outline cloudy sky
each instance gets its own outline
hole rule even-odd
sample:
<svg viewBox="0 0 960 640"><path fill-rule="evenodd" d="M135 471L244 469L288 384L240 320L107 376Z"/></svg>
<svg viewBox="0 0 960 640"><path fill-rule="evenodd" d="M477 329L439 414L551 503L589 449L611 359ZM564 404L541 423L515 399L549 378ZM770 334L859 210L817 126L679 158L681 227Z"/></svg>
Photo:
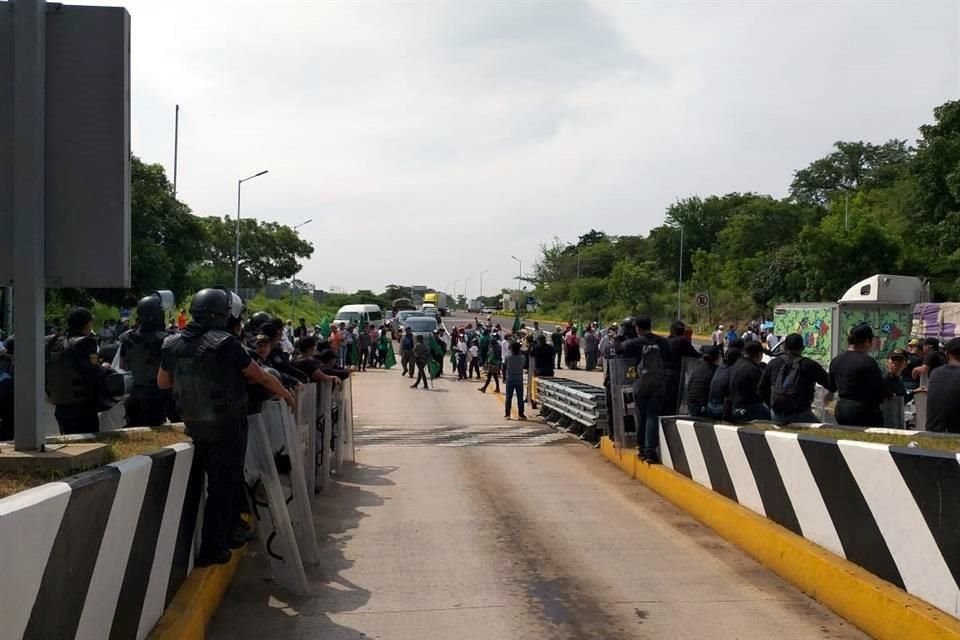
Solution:
<svg viewBox="0 0 960 640"><path fill-rule="evenodd" d="M132 15L133 95L133 148L142 159L172 167L174 104L181 104L179 194L199 215L234 214L236 180L266 168L269 174L243 185L243 214L292 225L312 218L301 231L317 248L301 277L321 287L382 289L387 283L422 284L460 292L477 295L481 269L486 293L509 285L520 257L526 270L552 235L568 241L592 227L612 233L643 233L662 222L665 207L677 197L750 190L784 196L794 170L827 153L833 140L914 138L935 105L960 96L960 2L611 2L324 2L155 0L95 3L126 5Z"/></svg>

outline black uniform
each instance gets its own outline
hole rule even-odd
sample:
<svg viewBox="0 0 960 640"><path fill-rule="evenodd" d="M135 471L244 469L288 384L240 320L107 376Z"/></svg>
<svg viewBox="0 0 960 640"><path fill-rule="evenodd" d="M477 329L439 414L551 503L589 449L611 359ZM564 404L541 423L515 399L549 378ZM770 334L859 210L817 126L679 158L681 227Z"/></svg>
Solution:
<svg viewBox="0 0 960 640"><path fill-rule="evenodd" d="M205 505L200 557L208 557L229 549L236 518L236 506L243 498L238 495L243 485L243 452L245 447L247 427L247 385L242 371L251 364L251 359L235 335L220 329L209 329L191 322L181 334L168 337L163 344L161 367L172 376L174 396L181 411L188 433L193 438L195 449L195 462L207 475L208 497Z"/></svg>
<svg viewBox="0 0 960 640"><path fill-rule="evenodd" d="M684 336L670 336L667 340L670 351L670 360L665 362L666 388L662 409L663 415L675 415L679 409L680 390L683 384L681 373L684 357L699 358L701 357L689 340Z"/></svg>
<svg viewBox="0 0 960 640"><path fill-rule="evenodd" d="M838 424L868 427L883 427L883 416L879 406L891 394L883 379L883 375L876 361L870 355L857 351L846 351L832 360L829 369L831 387L838 389L838 398L835 409L835 417Z"/></svg>
<svg viewBox="0 0 960 640"><path fill-rule="evenodd" d="M132 373L134 382L133 390L126 400L126 417L128 426L154 426L163 424L167 418L171 403L171 393L158 388L156 381L161 359L161 349L164 341L169 334L164 330L151 330L140 328L124 332L120 338L120 354L125 362L126 369Z"/></svg>
<svg viewBox="0 0 960 640"><path fill-rule="evenodd" d="M709 402L711 384L718 366L713 363L702 361L694 370L690 376L687 391L687 406L689 414L699 417L707 417L709 414L707 409Z"/></svg>
<svg viewBox="0 0 960 640"><path fill-rule="evenodd" d="M99 391L104 371L97 350L97 338L92 335L85 336L68 330L65 335L50 338L46 346L46 393L55 407L55 416L62 434L94 433L99 431Z"/></svg>

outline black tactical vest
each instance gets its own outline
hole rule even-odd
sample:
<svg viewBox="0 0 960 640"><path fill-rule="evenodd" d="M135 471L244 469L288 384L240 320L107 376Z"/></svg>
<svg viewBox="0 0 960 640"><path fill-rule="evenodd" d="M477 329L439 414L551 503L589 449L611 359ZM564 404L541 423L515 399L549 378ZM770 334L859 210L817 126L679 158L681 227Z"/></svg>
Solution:
<svg viewBox="0 0 960 640"><path fill-rule="evenodd" d="M164 349L173 353L176 365L172 372L174 396L187 427L209 425L213 423L235 422L246 416L247 395L245 378L241 372L231 368L219 355L220 350L234 338L233 334L217 329L212 329L188 340L181 334L168 337L164 343Z"/></svg>
<svg viewBox="0 0 960 640"><path fill-rule="evenodd" d="M132 373L135 387L157 389L156 379L161 360L161 350L164 339L169 335L164 331L145 331L138 329L129 331L123 334L120 339L124 347L124 357L127 370Z"/></svg>
<svg viewBox="0 0 960 640"><path fill-rule="evenodd" d="M48 340L46 347L46 393L52 403L59 406L74 406L86 404L90 398L92 389L82 374L78 362L77 345L89 337L85 336L59 336Z"/></svg>

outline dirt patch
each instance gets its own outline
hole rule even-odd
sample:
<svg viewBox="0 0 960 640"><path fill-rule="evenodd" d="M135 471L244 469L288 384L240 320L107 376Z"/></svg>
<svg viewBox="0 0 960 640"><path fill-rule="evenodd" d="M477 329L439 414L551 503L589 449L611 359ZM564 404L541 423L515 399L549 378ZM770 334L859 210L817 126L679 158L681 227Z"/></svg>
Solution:
<svg viewBox="0 0 960 640"><path fill-rule="evenodd" d="M172 428L156 428L148 431L105 433L93 440L109 445L107 463L154 451L169 445L190 440L185 434ZM0 471L0 498L4 498L24 490L50 482L57 481L88 469L77 469L67 473L49 470Z"/></svg>

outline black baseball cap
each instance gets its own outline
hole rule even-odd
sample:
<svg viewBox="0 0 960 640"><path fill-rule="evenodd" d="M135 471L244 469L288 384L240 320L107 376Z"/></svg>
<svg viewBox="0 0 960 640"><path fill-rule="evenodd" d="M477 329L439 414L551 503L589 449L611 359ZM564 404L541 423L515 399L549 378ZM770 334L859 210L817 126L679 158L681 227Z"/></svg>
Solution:
<svg viewBox="0 0 960 640"><path fill-rule="evenodd" d="M905 360L907 359L907 355L905 351L901 348L897 348L892 350L888 353L887 358L891 360L897 360L895 359Z"/></svg>
<svg viewBox="0 0 960 640"><path fill-rule="evenodd" d="M927 337L923 342L923 344L939 348L941 342L937 338L933 337Z"/></svg>

